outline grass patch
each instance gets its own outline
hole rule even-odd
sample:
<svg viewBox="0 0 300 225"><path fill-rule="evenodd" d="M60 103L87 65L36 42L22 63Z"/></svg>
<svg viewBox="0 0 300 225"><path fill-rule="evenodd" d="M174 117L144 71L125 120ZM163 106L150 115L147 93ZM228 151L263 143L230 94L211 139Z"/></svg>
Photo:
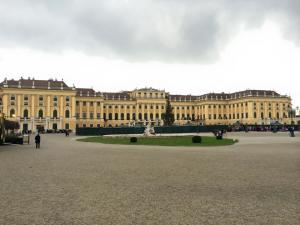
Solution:
<svg viewBox="0 0 300 225"><path fill-rule="evenodd" d="M200 143L193 143L192 140L192 136L184 136L162 137L137 137L137 142L134 143L130 142L130 137L106 137L98 136L96 137L91 137L80 139L78 139L78 141L83 142L88 142L108 144L112 144L133 145L144 145L167 146L219 146L232 145L237 142L235 141L237 140L230 139L226 139L218 140L214 137L210 137L202 136L202 142Z"/></svg>

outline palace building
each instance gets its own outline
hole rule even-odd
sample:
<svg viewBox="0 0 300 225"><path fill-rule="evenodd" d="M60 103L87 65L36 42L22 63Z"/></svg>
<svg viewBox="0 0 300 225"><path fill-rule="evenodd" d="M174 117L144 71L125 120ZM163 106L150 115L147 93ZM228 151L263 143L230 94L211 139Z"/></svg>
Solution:
<svg viewBox="0 0 300 225"><path fill-rule="evenodd" d="M9 80L5 79L0 85L0 110L8 119L20 122L21 131L27 130L46 129L68 129L75 130L76 127L102 127L133 126L139 124L145 124L150 122L155 125L163 125L162 114L165 112L166 106L170 101L175 119L175 124L181 125L190 124L202 124L209 125L222 124L229 125L237 123L248 124L270 124L274 123L289 124L292 122L291 115L292 106L290 97L285 95L281 95L274 91L262 90L249 90L232 93L212 93L198 96L190 95L174 95L164 91L151 88L138 89L131 91L126 91L115 93L98 92L92 89L70 87L64 81L26 79L22 78L18 80Z"/></svg>

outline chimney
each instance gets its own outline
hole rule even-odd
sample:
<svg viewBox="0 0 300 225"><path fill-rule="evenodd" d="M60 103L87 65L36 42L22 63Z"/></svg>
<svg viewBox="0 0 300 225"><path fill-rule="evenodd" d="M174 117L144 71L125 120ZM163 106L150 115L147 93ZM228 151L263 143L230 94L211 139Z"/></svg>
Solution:
<svg viewBox="0 0 300 225"><path fill-rule="evenodd" d="M48 89L51 89L50 80L48 82Z"/></svg>
<svg viewBox="0 0 300 225"><path fill-rule="evenodd" d="M32 88L35 88L35 82L33 78L32 83Z"/></svg>
<svg viewBox="0 0 300 225"><path fill-rule="evenodd" d="M21 80L19 80L18 84L18 88L21 88Z"/></svg>

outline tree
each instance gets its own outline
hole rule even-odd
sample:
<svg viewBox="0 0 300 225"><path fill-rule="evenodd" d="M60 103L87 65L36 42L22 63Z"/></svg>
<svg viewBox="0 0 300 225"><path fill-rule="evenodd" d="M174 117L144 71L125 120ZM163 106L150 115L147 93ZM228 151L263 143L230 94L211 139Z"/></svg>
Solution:
<svg viewBox="0 0 300 225"><path fill-rule="evenodd" d="M0 113L0 143L1 145L4 141L5 130L4 125L4 118L3 114Z"/></svg>
<svg viewBox="0 0 300 225"><path fill-rule="evenodd" d="M175 121L172 107L170 103L170 101L167 97L166 111L163 115L162 113L162 118L164 122L164 126L172 126L174 122Z"/></svg>
<svg viewBox="0 0 300 225"><path fill-rule="evenodd" d="M5 130L13 130L18 129L20 128L20 124L17 122L16 121L4 120L4 124Z"/></svg>

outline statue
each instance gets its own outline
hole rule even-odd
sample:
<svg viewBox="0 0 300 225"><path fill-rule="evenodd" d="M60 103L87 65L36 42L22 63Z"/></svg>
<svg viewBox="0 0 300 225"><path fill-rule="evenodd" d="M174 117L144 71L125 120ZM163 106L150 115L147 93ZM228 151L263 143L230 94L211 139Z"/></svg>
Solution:
<svg viewBox="0 0 300 225"><path fill-rule="evenodd" d="M144 131L144 136L148 136L146 137L150 136L154 136L155 134L154 126L153 128L149 122Z"/></svg>

